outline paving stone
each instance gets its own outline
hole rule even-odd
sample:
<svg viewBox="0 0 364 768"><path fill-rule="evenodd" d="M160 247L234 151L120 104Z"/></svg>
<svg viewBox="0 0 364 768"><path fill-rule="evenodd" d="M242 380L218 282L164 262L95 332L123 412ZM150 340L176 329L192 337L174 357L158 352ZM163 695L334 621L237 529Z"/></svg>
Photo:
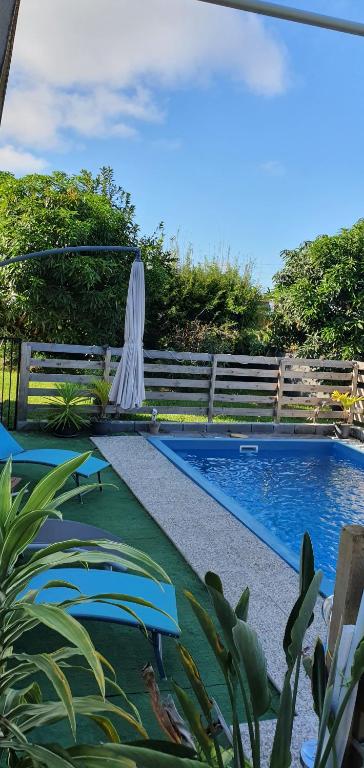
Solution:
<svg viewBox="0 0 364 768"><path fill-rule="evenodd" d="M174 432L181 432L183 431L184 423L182 422L171 422L165 421L167 422L160 422L160 429L163 432L169 433Z"/></svg>
<svg viewBox="0 0 364 768"><path fill-rule="evenodd" d="M201 422L197 422L195 423L191 422L187 422L183 424L183 431L186 432L206 432L207 423Z"/></svg>
<svg viewBox="0 0 364 768"><path fill-rule="evenodd" d="M239 422L235 423L219 422L207 423L207 432L225 433L228 434L232 432L241 433L245 433L250 434L252 425L249 423L243 423Z"/></svg>
<svg viewBox="0 0 364 768"><path fill-rule="evenodd" d="M272 423L261 423L257 422L252 424L252 433L254 434L267 433L273 433L274 429L274 424Z"/></svg>
<svg viewBox="0 0 364 768"><path fill-rule="evenodd" d="M312 424L295 424L295 434L303 434L308 435L306 434L312 435L316 434L316 425Z"/></svg>
<svg viewBox="0 0 364 768"><path fill-rule="evenodd" d="M293 434L295 425L294 423L280 423L274 425L274 434Z"/></svg>

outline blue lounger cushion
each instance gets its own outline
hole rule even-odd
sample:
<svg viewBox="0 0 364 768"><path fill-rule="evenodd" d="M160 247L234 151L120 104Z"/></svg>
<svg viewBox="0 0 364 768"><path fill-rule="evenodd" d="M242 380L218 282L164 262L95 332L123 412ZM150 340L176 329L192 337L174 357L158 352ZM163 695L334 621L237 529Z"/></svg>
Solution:
<svg viewBox="0 0 364 768"><path fill-rule="evenodd" d="M39 464L56 467L68 460L69 460L81 454L73 451L48 448L25 450L6 429L4 425L0 424L0 462L5 462L11 455L13 463L26 463ZM76 475L88 478L92 475L100 472L111 465L107 462L94 457L89 457L75 472Z"/></svg>
<svg viewBox="0 0 364 768"><path fill-rule="evenodd" d="M166 583L156 583L150 579L131 574L105 570L74 568L60 568L46 571L34 577L29 583L26 591L33 589L39 589L49 581L58 580L68 581L77 587L84 595L91 596L103 593L121 593L144 599L152 603L158 608L164 610L171 618L154 609L131 602L124 602L127 607L131 608L144 623L148 630L154 632L175 637L180 635L174 586ZM133 626L140 626L139 622L132 616L111 603L91 602L74 606L67 609L70 614L81 619L99 620ZM77 592L69 588L59 587L53 587L40 592L36 598L35 603L57 603L77 598ZM24 596L24 591L19 596Z"/></svg>
<svg viewBox="0 0 364 768"><path fill-rule="evenodd" d="M166 678L162 655L162 635L178 638L180 634L177 611L175 589L171 584L157 583L148 578L112 571L76 568L60 568L46 571L31 579L26 591L30 589L39 589L51 580L60 580L67 581L78 587L82 594L89 596L114 593L124 594L144 599L150 602L156 607L166 612L167 617L158 610L127 601L120 602L133 610L146 627L153 645L157 666L162 679ZM140 627L139 621L110 602L99 603L95 601L70 607L66 610L76 618L102 621L131 626ZM40 591L34 602L45 604L58 603L77 597L77 592L69 588L53 587L49 589ZM26 594L23 590L19 598Z"/></svg>
<svg viewBox="0 0 364 768"><path fill-rule="evenodd" d="M55 467L79 455L77 452L67 450L49 449L33 449L35 450L22 451L22 453L12 456L13 463L27 463L48 465ZM100 472L110 466L108 462L90 456L74 473L83 477L88 478L92 475Z"/></svg>

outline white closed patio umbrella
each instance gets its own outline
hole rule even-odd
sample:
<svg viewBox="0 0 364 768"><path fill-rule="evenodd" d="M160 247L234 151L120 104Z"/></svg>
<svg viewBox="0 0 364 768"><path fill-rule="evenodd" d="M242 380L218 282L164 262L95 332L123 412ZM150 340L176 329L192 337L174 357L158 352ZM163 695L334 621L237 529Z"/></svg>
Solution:
<svg viewBox="0 0 364 768"><path fill-rule="evenodd" d="M145 287L143 262L138 256L134 261L132 266L128 290L125 318L124 343L122 354L112 385L109 396L110 402L114 403L122 410L130 410L140 407L145 398L143 342L145 315Z"/></svg>

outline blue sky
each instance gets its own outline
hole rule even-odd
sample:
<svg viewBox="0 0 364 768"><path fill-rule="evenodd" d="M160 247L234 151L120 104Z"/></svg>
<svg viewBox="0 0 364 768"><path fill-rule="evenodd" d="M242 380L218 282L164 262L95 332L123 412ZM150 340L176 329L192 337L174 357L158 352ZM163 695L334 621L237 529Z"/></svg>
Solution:
<svg viewBox="0 0 364 768"><path fill-rule="evenodd" d="M196 259L229 252L242 264L252 258L256 277L265 287L281 264L279 252L324 232L329 233L350 225L364 214L364 98L364 39L220 9L189 0L93 0L91 13L89 0L52 0L52 13L47 0L23 0L8 96L0 138L0 167L20 172L60 169L72 172L84 167L95 170L101 165L113 165L118 182L131 192L142 231L151 232L163 219L167 236L178 235L182 253L190 242ZM295 0L300 7L364 21L358 0Z"/></svg>

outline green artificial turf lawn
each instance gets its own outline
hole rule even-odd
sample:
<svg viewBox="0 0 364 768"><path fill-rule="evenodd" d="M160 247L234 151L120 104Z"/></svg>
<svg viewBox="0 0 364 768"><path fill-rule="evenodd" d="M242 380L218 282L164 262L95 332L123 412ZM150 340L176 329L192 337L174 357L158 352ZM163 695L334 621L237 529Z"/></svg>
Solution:
<svg viewBox="0 0 364 768"><path fill-rule="evenodd" d="M146 552L165 568L176 588L179 620L182 633L181 640L193 655L210 696L216 699L228 720L231 721L228 701L221 673L207 644L187 600L182 593L184 589L191 591L205 608L209 609L209 597L203 584L172 543L111 468L102 473L103 482L116 484L117 488L105 487L102 493L94 491L86 496L82 506L78 500L67 502L62 509L64 517L100 526L119 536L126 542ZM148 660L154 663L153 651L144 636L138 630L111 624L87 622L86 626L96 647L113 665L120 685L140 711L144 725L151 737L161 738L162 734L152 712L141 675L141 669ZM95 449L87 438L60 439L46 434L21 434L15 435L24 448L55 447L80 451ZM39 652L53 649L66 643L62 639L42 628L27 634L23 639L21 649L30 652ZM174 679L192 695L188 681L181 668L174 639L165 638L163 643L165 666L169 677ZM43 741L58 740L65 743L70 742L70 734L67 723L63 722L34 735ZM92 676L80 673L71 680L73 692L77 695L96 691ZM24 465L16 465L14 474L32 483L47 471L45 467ZM79 725L78 742L94 741L103 737L101 733L84 718ZM122 738L136 738L136 733L120 721L119 732ZM269 716L273 717L277 710L278 694L272 689L272 707ZM172 687L170 681L157 681L163 692L170 692ZM122 697L108 694L109 699L123 706Z"/></svg>

